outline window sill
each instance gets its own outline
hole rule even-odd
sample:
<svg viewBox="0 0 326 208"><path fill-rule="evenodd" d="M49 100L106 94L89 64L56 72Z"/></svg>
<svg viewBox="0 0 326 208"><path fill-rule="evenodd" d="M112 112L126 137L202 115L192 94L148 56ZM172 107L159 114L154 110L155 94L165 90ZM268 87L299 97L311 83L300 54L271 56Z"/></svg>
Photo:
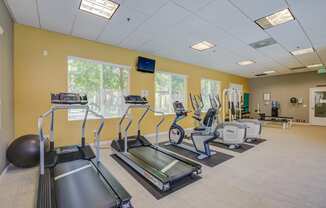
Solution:
<svg viewBox="0 0 326 208"><path fill-rule="evenodd" d="M175 113L164 113L164 116L168 116L175 115ZM155 113L155 116L162 116L162 114Z"/></svg>

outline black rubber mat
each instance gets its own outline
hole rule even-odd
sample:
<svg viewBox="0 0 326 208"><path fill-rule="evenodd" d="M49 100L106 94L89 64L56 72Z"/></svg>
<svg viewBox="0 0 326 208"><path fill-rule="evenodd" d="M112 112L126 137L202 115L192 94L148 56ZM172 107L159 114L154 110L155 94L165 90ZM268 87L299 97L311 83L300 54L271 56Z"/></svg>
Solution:
<svg viewBox="0 0 326 208"><path fill-rule="evenodd" d="M150 193L158 200L176 191L201 179L201 177L199 176L190 176L178 181L177 183L173 184L173 187L168 191L164 192L160 190L131 167L118 157L115 155L111 155L112 158L117 162L136 180Z"/></svg>
<svg viewBox="0 0 326 208"><path fill-rule="evenodd" d="M159 146L175 153L183 156L190 159L195 161L199 163L210 167L214 167L232 158L234 156L213 150L217 153L215 155L211 155L213 156L201 160L197 159L198 154L195 153L188 150L183 149L172 145L166 145L165 146L166 142L161 142L163 143L159 143ZM190 144L184 143L186 145L191 146Z"/></svg>
<svg viewBox="0 0 326 208"><path fill-rule="evenodd" d="M234 149L229 149L228 145L226 145L221 143L215 142L211 142L210 145L221 148L229 150L234 152L241 153L242 153L254 147L253 145L245 144L246 143L240 144L242 145L238 148Z"/></svg>
<svg viewBox="0 0 326 208"><path fill-rule="evenodd" d="M247 142L245 143L257 145L266 141L268 140L265 139L258 138L256 139L255 140L250 142Z"/></svg>

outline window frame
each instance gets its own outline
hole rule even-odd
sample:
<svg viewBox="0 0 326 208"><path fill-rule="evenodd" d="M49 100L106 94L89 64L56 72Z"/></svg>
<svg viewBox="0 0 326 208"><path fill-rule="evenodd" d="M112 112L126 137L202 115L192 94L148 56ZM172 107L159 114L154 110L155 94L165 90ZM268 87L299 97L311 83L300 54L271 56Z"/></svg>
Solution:
<svg viewBox="0 0 326 208"><path fill-rule="evenodd" d="M206 78L201 78L200 85L200 89L201 95L203 94L202 91L202 85L203 81L211 81L216 82L216 83L218 87L218 91L217 93L219 97L221 94L221 90L222 92L221 87L221 83L223 83L219 80L212 79ZM208 111L204 109L203 108L201 112L204 113L205 113Z"/></svg>
<svg viewBox="0 0 326 208"><path fill-rule="evenodd" d="M67 56L67 88L69 92L69 60L73 59L75 60L88 61L97 64L105 65L109 65L115 67L120 67L125 69L128 73L128 86L127 90L129 94L130 92L130 87L131 79L130 81L131 70L131 66L127 65L116 64L104 61L97 60L75 56ZM70 121L80 121L84 119L84 117L78 118L69 118L69 111L67 114L67 120ZM103 114L105 120L109 119L113 119L122 118L123 115L110 116L104 116ZM90 116L88 116L87 120L99 120L99 118ZM103 84L103 73L101 73L101 80ZM101 90L103 90L103 85L101 85Z"/></svg>
<svg viewBox="0 0 326 208"><path fill-rule="evenodd" d="M154 94L155 100L154 104L155 116L161 116L161 114L155 112L159 112L158 111L156 108L156 94L157 90L156 79L157 74L161 73L166 74L170 76L178 76L183 78L184 80L184 91L185 101L183 104L185 108L186 112L188 108L188 75L184 74L182 74L166 71L161 70L157 70L155 73L154 82ZM175 112L168 112L170 113L163 112L165 116L166 115L175 115ZM171 84L169 87L169 95L172 95L170 94L171 90ZM171 104L172 106L172 103Z"/></svg>

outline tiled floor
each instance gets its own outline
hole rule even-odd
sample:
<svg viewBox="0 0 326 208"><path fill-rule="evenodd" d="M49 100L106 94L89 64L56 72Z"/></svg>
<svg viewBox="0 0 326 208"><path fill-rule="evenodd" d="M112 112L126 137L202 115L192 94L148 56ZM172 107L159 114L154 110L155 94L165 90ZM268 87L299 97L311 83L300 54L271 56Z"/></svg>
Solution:
<svg viewBox="0 0 326 208"><path fill-rule="evenodd" d="M234 158L213 168L203 167L202 179L158 201L121 167L108 156L109 150L102 150L102 159L104 163L133 197L132 204L138 208L151 208L155 207L162 208L188 207L188 208L211 207L234 208L261 208L270 207L291 208L326 207L326 127L297 126L286 131L279 128L264 128L263 136L267 141L241 154L221 149L217 150L235 156ZM38 172L37 168L22 170L11 167L0 179L0 207L9 208L13 207L17 208L30 207L34 206Z"/></svg>

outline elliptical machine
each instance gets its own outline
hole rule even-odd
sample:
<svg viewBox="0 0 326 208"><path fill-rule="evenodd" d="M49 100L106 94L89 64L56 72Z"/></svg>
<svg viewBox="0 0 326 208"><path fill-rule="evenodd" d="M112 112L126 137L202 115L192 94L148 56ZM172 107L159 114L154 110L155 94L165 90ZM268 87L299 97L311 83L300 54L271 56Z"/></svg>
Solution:
<svg viewBox="0 0 326 208"><path fill-rule="evenodd" d="M245 124L247 128L245 141L250 143L255 141L259 138L260 138L262 130L262 123L257 119L242 119L242 91L235 89L229 88L231 89L225 89L223 92L223 98L228 101L230 107L229 110L229 121L232 122L236 122L240 123ZM223 115L225 119L225 114L223 114Z"/></svg>
<svg viewBox="0 0 326 208"><path fill-rule="evenodd" d="M173 104L174 110L176 114L176 117L173 122L169 130L169 142L165 145L171 145L182 148L195 153L199 155L196 157L200 160L207 158L217 153L213 151L209 148L209 143L218 137L212 126L215 121L216 115L216 109L210 108L204 117L203 123L206 127L195 128L193 132L192 132L190 136L193 146L190 146L183 143L183 141L185 138L185 132L183 128L177 123L187 117L188 112L185 109L182 103L176 100Z"/></svg>
<svg viewBox="0 0 326 208"><path fill-rule="evenodd" d="M229 149L233 149L240 148L242 143L244 143L246 135L246 128L247 128L244 124L233 122L225 122L219 123L217 118L217 122L216 132L220 136L213 141L223 144L228 145ZM212 108L216 109L217 115L218 118L218 114L221 110L221 103L218 95L214 96L216 97L210 96L210 101ZM224 115L223 118L224 120Z"/></svg>

